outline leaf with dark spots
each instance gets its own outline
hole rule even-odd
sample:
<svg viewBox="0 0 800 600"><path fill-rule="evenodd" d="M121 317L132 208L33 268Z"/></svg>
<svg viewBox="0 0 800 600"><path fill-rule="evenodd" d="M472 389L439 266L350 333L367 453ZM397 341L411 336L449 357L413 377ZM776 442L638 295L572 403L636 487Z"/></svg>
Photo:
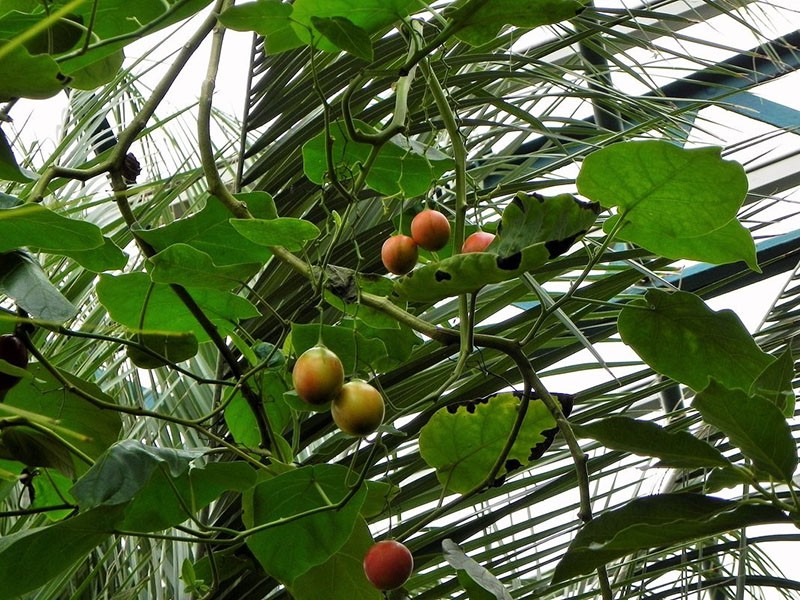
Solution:
<svg viewBox="0 0 800 600"><path fill-rule="evenodd" d="M498 256L496 260L497 265L499 269L506 270L514 270L518 269L520 265L522 260L522 256L521 252L517 252L509 256Z"/></svg>
<svg viewBox="0 0 800 600"><path fill-rule="evenodd" d="M511 459L506 461L505 465L506 469L506 471L512 471L520 468L524 465L520 462L516 459Z"/></svg>
<svg viewBox="0 0 800 600"><path fill-rule="evenodd" d="M586 232L586 230L582 230L574 235L562 240L557 240L546 242L544 247L548 250L550 259L554 259L563 254L571 247L578 238L583 236Z"/></svg>
<svg viewBox="0 0 800 600"><path fill-rule="evenodd" d="M437 270L435 274L435 279L439 282L444 281L448 281L452 279L452 275L451 274L441 270Z"/></svg>

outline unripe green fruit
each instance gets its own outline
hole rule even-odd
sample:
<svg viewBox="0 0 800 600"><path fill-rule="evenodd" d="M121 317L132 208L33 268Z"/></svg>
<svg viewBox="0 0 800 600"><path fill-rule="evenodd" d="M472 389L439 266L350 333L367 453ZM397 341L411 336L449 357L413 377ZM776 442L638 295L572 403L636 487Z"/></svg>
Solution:
<svg viewBox="0 0 800 600"><path fill-rule="evenodd" d="M336 354L324 346L319 345L306 350L297 360L292 371L293 385L298 396L304 401L313 405L319 405L324 404L334 399L341 389L344 382L344 371L342 363Z"/></svg>
<svg viewBox="0 0 800 600"><path fill-rule="evenodd" d="M416 264L418 257L418 248L416 243L411 237L401 234L390 237L386 240L382 246L381 253L381 259L386 269L391 273L398 275L404 275L410 272Z"/></svg>
<svg viewBox="0 0 800 600"><path fill-rule="evenodd" d="M355 379L342 386L341 390L332 403L331 412L334 421L339 428L347 434L360 437L370 435L380 426L384 418L385 408L383 398L378 390L363 380Z"/></svg>
<svg viewBox="0 0 800 600"><path fill-rule="evenodd" d="M443 249L447 244L449 240L451 229L450 224L445 216L440 212L430 209L425 209L413 218L410 226L411 232L411 236L417 245L429 251L437 251Z"/></svg>

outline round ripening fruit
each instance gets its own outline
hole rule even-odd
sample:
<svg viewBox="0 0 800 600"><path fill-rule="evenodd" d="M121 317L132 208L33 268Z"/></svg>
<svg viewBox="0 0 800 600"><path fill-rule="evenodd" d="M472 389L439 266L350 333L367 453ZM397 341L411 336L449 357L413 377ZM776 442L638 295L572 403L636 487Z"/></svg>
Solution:
<svg viewBox="0 0 800 600"><path fill-rule="evenodd" d="M447 244L449 240L451 229L450 225L446 217L440 212L429 209L425 209L416 215L412 220L410 228L411 230L411 236L417 245L429 251L437 251L443 249Z"/></svg>
<svg viewBox="0 0 800 600"><path fill-rule="evenodd" d="M361 437L369 435L375 431L383 421L385 408L382 396L378 390L363 380L354 379L343 385L340 392L333 401L331 408L332 418L339 429L348 434Z"/></svg>
<svg viewBox="0 0 800 600"><path fill-rule="evenodd" d="M393 540L384 540L373 544L364 556L363 565L364 571L367 578L373 586L382 591L392 590L400 587L407 581L413 570L413 556L407 547L401 543Z"/></svg>
<svg viewBox="0 0 800 600"><path fill-rule="evenodd" d="M484 252L495 238L495 235L491 233L482 231L477 231L466 238L462 247L462 253L480 252Z"/></svg>
<svg viewBox="0 0 800 600"><path fill-rule="evenodd" d="M297 360L292 371L292 378L295 391L302 400L313 405L320 405L331 401L340 391L344 382L344 371L342 363L336 354L324 346L319 345L306 350Z"/></svg>
<svg viewBox="0 0 800 600"><path fill-rule="evenodd" d="M20 338L14 335L0 335L0 358L12 365L23 369L27 367L28 363L28 351L23 342ZM21 378L4 372L0 372L0 392L6 391L19 382Z"/></svg>
<svg viewBox="0 0 800 600"><path fill-rule="evenodd" d="M391 273L398 275L404 275L410 272L416 264L418 257L418 248L416 242L409 236L400 234L391 237L386 240L382 246L381 253L381 259L386 269Z"/></svg>

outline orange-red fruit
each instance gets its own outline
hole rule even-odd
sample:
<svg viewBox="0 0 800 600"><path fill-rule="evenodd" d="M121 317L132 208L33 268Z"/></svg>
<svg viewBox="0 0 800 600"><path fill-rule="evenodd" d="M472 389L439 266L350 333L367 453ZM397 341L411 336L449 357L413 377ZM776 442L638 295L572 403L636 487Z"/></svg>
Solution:
<svg viewBox="0 0 800 600"><path fill-rule="evenodd" d="M381 258L384 265L389 272L398 275L403 275L408 273L415 267L418 257L418 250L417 243L409 236L400 234L388 238L384 243L381 250Z"/></svg>
<svg viewBox="0 0 800 600"><path fill-rule="evenodd" d="M344 369L341 361L335 353L323 346L314 346L303 353L297 360L293 368L292 377L295 390L299 397L309 404L320 405L333 400L342 388L344 381Z"/></svg>
<svg viewBox="0 0 800 600"><path fill-rule="evenodd" d="M484 252L495 238L495 235L488 232L481 231L477 231L466 238L462 247L462 253L480 252Z"/></svg>
<svg viewBox="0 0 800 600"><path fill-rule="evenodd" d="M425 209L416 215L412 220L410 228L411 230L411 236L418 245L428 251L437 251L443 249L447 244L449 240L451 229L450 225L446 217L441 213L437 211L429 209Z"/></svg>
<svg viewBox="0 0 800 600"><path fill-rule="evenodd" d="M365 381L358 379L354 379L342 386L341 390L334 400L331 406L332 418L339 429L348 434L361 437L369 435L375 431L383 421L385 410L383 399L379 391Z"/></svg>
<svg viewBox="0 0 800 600"><path fill-rule="evenodd" d="M379 590L387 591L401 587L410 576L413 570L413 556L407 547L401 543L393 540L383 540L370 547L365 556L363 562L364 571L371 584Z"/></svg>
<svg viewBox="0 0 800 600"><path fill-rule="evenodd" d="M0 335L0 358L12 365L23 369L27 367L29 357L27 349L21 339L14 335ZM10 389L19 382L20 378L4 372L0 372L0 392Z"/></svg>

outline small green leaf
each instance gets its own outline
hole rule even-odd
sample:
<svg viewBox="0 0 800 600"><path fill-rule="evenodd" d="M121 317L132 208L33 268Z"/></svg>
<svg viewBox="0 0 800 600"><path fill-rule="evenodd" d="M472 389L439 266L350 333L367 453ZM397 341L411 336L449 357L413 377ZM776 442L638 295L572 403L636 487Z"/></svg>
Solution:
<svg viewBox="0 0 800 600"><path fill-rule="evenodd" d="M231 29L239 31L254 31L265 38L265 46L267 54L275 54L305 45L305 42L300 39L293 29L291 16L293 11L292 5L283 3L279 0L260 0L256 2L252 2L230 7L221 14L219 19L222 24Z"/></svg>
<svg viewBox="0 0 800 600"><path fill-rule="evenodd" d="M27 203L14 208L0 210L0 252L12 250L25 246L36 247L43 251L76 250L88 250L103 246L105 241L101 231L96 225L88 222L64 217L38 204Z"/></svg>
<svg viewBox="0 0 800 600"><path fill-rule="evenodd" d="M152 256L149 260L153 265L150 278L156 283L175 283L186 287L213 288L223 290L228 290L240 286L254 275L262 265L258 263L245 263L217 266L213 261L211 256L187 244L180 243L172 245Z"/></svg>
<svg viewBox="0 0 800 600"><path fill-rule="evenodd" d="M749 396L741 390L731 390L712 380L708 387L698 394L692 402L692 406L697 409L707 423L718 428L730 439L731 443L741 449L744 455L751 459L756 470L782 481L790 483L798 462L797 447L790 428L779 408L772 402L759 396Z"/></svg>
<svg viewBox="0 0 800 600"><path fill-rule="evenodd" d="M624 308L619 315L618 326L623 342L632 347L643 360L657 371L697 390L704 389L712 377L728 387L748 390L759 375L774 359L760 349L735 313L729 310L713 311L696 295L681 291L669 292L652 289L645 294L646 305L638 304Z"/></svg>
<svg viewBox="0 0 800 600"><path fill-rule="evenodd" d="M294 580L289 589L294 600L379 600L384 596L371 585L364 574L363 557L374 542L367 524L362 518L357 518L351 534L344 545L324 563L314 567Z"/></svg>
<svg viewBox="0 0 800 600"><path fill-rule="evenodd" d="M421 430L419 441L420 454L427 464L436 469L437 478L447 490L465 494L484 481L497 461L510 435L518 413L520 400L512 394L499 394L488 399L465 405L449 407L436 412ZM531 400L519 434L506 460L506 465L499 470L496 477L500 477L515 464L522 466L529 464L529 458L535 447L546 439L543 433L555 427L555 421L541 400Z"/></svg>
<svg viewBox="0 0 800 600"><path fill-rule="evenodd" d="M260 219L231 219L230 223L239 234L252 242L262 246L281 246L293 251L300 251L307 241L316 239L321 234L316 225L306 220L293 218L278 218L270 220Z"/></svg>
<svg viewBox="0 0 800 600"><path fill-rule="evenodd" d="M552 583L560 583L579 575L589 573L615 559L654 547L666 547L752 525L771 523L784 523L789 521L785 514L773 506L742 503L691 493L679 493L636 498L618 509L603 513L585 525L577 534L556 568Z"/></svg>
<svg viewBox="0 0 800 600"><path fill-rule="evenodd" d="M4 132L0 129L0 180L13 181L15 182L26 183L32 179L21 170L13 153L13 150L8 142ZM7 208L7 207L0 205L0 208Z"/></svg>
<svg viewBox="0 0 800 600"><path fill-rule="evenodd" d="M685 431L670 432L654 423L621 416L613 416L585 425L573 425L573 429L578 437L595 439L608 448L660 459L659 467L690 468L725 466L731 464L719 451L704 441Z"/></svg>
<svg viewBox="0 0 800 600"><path fill-rule="evenodd" d="M790 418L794 415L796 400L793 387L793 381L795 373L794 359L792 353L792 347L789 343L783 353L760 374L750 389L750 396L759 395L773 402L782 412L786 418Z"/></svg>
<svg viewBox="0 0 800 600"><path fill-rule="evenodd" d="M510 257L505 258L491 252L480 252L455 255L440 261L419 267L408 274L397 279L391 297L406 301L434 302L452 296L475 291L488 284L506 281L542 266L549 259L549 252L544 242L528 247Z"/></svg>
<svg viewBox="0 0 800 600"><path fill-rule="evenodd" d="M0 457L18 461L30 467L48 467L59 471L68 477L74 477L76 466L69 448L57 438L38 430L27 427L8 427L0 431Z"/></svg>
<svg viewBox="0 0 800 600"><path fill-rule="evenodd" d="M154 247L157 251L161 251L175 244L187 244L211 257L215 265L221 266L248 263L265 263L271 255L268 249L241 236L230 223L231 214L218 199L212 196L207 199L205 207L196 213L173 222L161 228L136 230L136 234ZM271 195L262 192L236 194L236 198L247 205L249 211L258 218L267 219L277 218L277 213Z"/></svg>
<svg viewBox="0 0 800 600"><path fill-rule="evenodd" d="M508 257L530 246L544 242L551 259L564 253L573 244L576 239L588 231L597 218L598 205L581 202L569 193L547 198L537 194L518 193L504 210L497 231L497 237L488 250L503 257Z"/></svg>
<svg viewBox="0 0 800 600"><path fill-rule="evenodd" d="M344 499L349 492L349 471L345 466L325 464L298 468L258 484L252 492L252 500L246 503L244 518L247 527L270 524L276 525L247 537L246 543L266 572L288 586L313 567L324 564L346 544L352 533L366 495L366 488L362 486L345 505L337 510L323 508ZM278 525L281 520L292 518L313 510L318 511Z"/></svg>
<svg viewBox="0 0 800 600"><path fill-rule="evenodd" d="M273 430L280 435L291 422L291 411L284 398L284 393L289 389L280 373L267 369L249 381L250 385L254 386L262 400L264 408ZM238 391L227 406L224 412L224 417L229 430L236 442L246 447L258 448L261 442L258 426L252 411L246 400Z"/></svg>
<svg viewBox="0 0 800 600"><path fill-rule="evenodd" d="M440 153L429 151L414 144L406 143L403 138L396 136L382 147L367 176L366 182L369 187L385 195L403 194L406 198L424 195L431 186L443 173L452 168L452 159ZM371 145L349 140L342 121L335 121L330 128L330 134L334 141L332 152L334 165L341 180L348 180L357 176L370 153ZM303 145L303 156L304 172L311 181L321 184L329 179L326 155L326 136L324 131ZM355 121L356 127L366 133L376 132L374 128L360 121Z"/></svg>
<svg viewBox="0 0 800 600"><path fill-rule="evenodd" d="M126 346L126 353L129 359L138 367L144 369L154 369L164 366L169 363L179 363L194 357L199 350L199 345L196 337L190 332L138 332L132 336L131 340L159 355L155 356L135 346Z"/></svg>
<svg viewBox="0 0 800 600"><path fill-rule="evenodd" d="M453 4L455 9L449 16L457 32L455 36L473 46L481 45L495 40L504 25L511 25L521 28L529 29L570 19L574 17L583 10L584 4L576 0L539 0L524 2L517 0L490 0L477 9L469 9L467 0L462 0Z"/></svg>
<svg viewBox="0 0 800 600"><path fill-rule="evenodd" d="M491 573L477 562L466 555L456 543L449 539L444 539L442 542L443 556L450 566L459 571L464 571L470 579L486 591L490 595L488 597L498 600L512 600L511 595L502 583Z"/></svg>
<svg viewBox="0 0 800 600"><path fill-rule="evenodd" d="M173 478L187 472L191 461L204 454L204 450L182 450L147 446L136 440L123 440L110 447L70 490L83 511L100 506L113 506L128 503L147 483L155 471L162 465Z"/></svg>
<svg viewBox="0 0 800 600"><path fill-rule="evenodd" d="M331 42L337 47L369 62L373 61L373 48L369 34L363 29L359 27L347 18L342 16L326 17L318 17L312 16L311 21L314 27Z"/></svg>
<svg viewBox="0 0 800 600"><path fill-rule="evenodd" d="M12 300L32 317L58 323L62 323L71 319L77 314L77 308L71 304L51 282L39 263L27 251L15 251L6 253L0 253L0 292Z"/></svg>

